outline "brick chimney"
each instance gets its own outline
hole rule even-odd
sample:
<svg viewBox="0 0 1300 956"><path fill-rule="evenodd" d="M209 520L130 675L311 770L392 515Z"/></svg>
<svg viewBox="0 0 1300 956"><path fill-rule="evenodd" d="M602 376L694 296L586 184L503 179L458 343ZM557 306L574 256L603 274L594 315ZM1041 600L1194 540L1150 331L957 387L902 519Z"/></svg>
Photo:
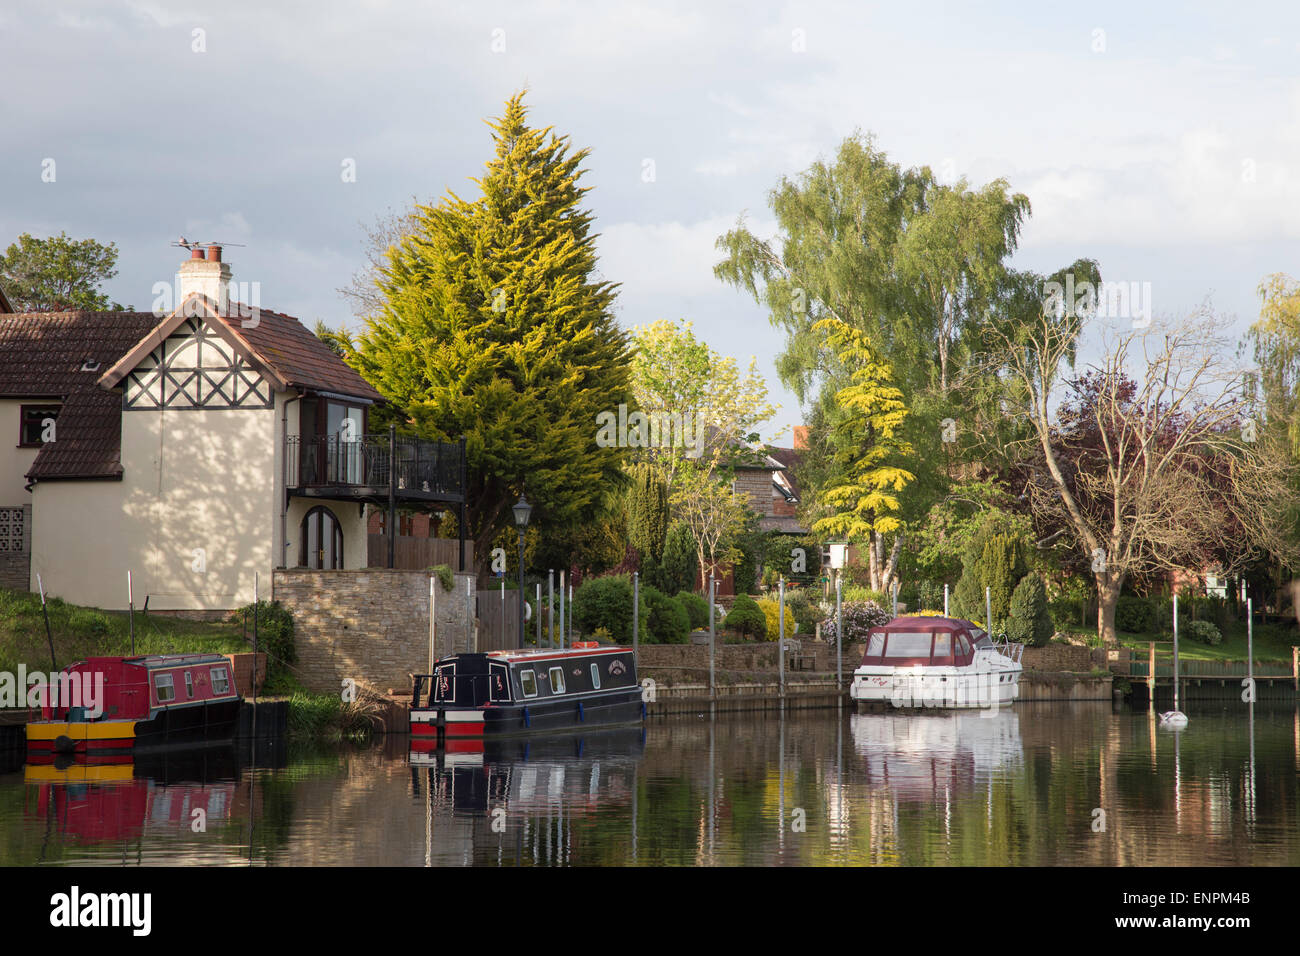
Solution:
<svg viewBox="0 0 1300 956"><path fill-rule="evenodd" d="M205 295L215 303L220 314L226 316L229 312L229 282L232 274L230 266L222 261L222 251L219 245L209 245L205 256L202 248L192 248L190 259L183 263L178 273L181 301L193 293Z"/></svg>
<svg viewBox="0 0 1300 956"><path fill-rule="evenodd" d="M793 427L793 448L796 450L802 450L807 449L808 426L798 425Z"/></svg>

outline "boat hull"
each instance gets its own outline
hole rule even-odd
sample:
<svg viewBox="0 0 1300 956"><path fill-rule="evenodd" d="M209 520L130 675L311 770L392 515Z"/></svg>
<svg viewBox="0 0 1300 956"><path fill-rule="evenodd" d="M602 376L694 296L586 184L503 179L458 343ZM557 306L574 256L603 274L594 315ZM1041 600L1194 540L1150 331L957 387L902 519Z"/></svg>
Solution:
<svg viewBox="0 0 1300 956"><path fill-rule="evenodd" d="M477 707L435 706L412 709L410 717L411 749L417 752L442 748L448 751L480 747L484 738L539 735L588 730L592 728L639 724L645 715L641 689L633 686L597 694L512 703L496 703Z"/></svg>
<svg viewBox="0 0 1300 956"><path fill-rule="evenodd" d="M234 735L242 699L236 698L156 709L146 720L32 721L26 727L28 758L32 763L49 762L58 754L77 755L96 762L117 762L139 752L180 743L230 740Z"/></svg>
<svg viewBox="0 0 1300 956"><path fill-rule="evenodd" d="M1013 703L1018 698L1021 669L1019 664L985 670L968 667L924 666L901 668L877 667L861 667L855 671L849 695L865 706L889 706L895 708L971 709L997 707Z"/></svg>

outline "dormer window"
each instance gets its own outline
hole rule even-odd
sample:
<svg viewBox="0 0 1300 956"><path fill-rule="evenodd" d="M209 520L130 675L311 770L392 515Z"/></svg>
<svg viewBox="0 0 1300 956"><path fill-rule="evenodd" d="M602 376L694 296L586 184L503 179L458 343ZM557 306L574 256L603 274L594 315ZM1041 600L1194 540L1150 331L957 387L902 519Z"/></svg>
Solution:
<svg viewBox="0 0 1300 956"><path fill-rule="evenodd" d="M61 406L53 405L22 405L20 412L20 426L19 447L39 447L49 441L54 441L55 423Z"/></svg>

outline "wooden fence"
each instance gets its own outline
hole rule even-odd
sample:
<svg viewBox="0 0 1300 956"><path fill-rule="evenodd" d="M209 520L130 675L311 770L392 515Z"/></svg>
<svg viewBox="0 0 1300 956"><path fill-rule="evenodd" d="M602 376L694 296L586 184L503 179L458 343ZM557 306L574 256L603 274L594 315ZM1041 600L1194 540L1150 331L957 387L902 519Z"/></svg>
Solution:
<svg viewBox="0 0 1300 956"><path fill-rule="evenodd" d="M394 569L407 570L423 570L443 563L454 570L460 570L459 555L459 543L458 539L417 537L398 535L394 548ZM388 567L388 537L384 534L368 534L367 567L384 568ZM466 541L466 558L467 568L472 566L472 542Z"/></svg>

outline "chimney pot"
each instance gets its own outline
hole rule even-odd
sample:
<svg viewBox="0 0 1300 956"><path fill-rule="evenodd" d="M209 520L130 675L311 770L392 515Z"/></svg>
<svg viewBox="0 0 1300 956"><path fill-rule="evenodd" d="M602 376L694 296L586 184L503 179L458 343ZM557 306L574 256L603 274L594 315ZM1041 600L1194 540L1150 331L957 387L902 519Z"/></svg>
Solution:
<svg viewBox="0 0 1300 956"><path fill-rule="evenodd" d="M220 246L213 244L208 247L207 254L207 261L212 262L222 262L222 251Z"/></svg>
<svg viewBox="0 0 1300 956"><path fill-rule="evenodd" d="M203 249L196 247L191 250L191 260L202 260L204 257Z"/></svg>

